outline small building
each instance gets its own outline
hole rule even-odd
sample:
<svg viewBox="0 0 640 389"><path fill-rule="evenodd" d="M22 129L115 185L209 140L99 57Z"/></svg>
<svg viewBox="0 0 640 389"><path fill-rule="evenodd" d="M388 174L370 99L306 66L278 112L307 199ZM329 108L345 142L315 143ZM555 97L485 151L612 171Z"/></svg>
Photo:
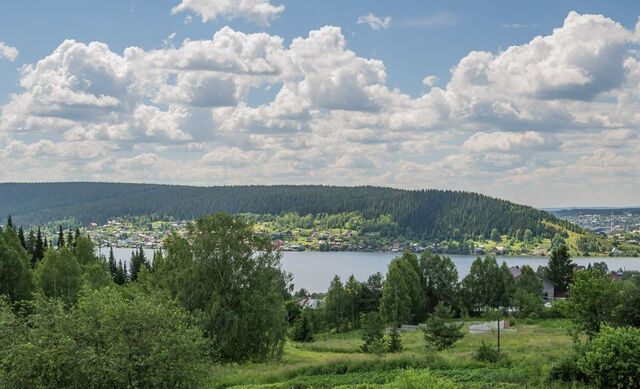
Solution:
<svg viewBox="0 0 640 389"><path fill-rule="evenodd" d="M299 301L299 304L300 308L304 309L306 308L316 310L314 309L319 309L321 304L321 300L319 299L315 299L310 297L306 297Z"/></svg>
<svg viewBox="0 0 640 389"><path fill-rule="evenodd" d="M544 277L536 273L536 275L541 282L543 287L543 299L546 301L550 301L554 300L555 296L555 284L551 281ZM518 266L513 266L509 269L512 276L516 281L522 274L522 269Z"/></svg>

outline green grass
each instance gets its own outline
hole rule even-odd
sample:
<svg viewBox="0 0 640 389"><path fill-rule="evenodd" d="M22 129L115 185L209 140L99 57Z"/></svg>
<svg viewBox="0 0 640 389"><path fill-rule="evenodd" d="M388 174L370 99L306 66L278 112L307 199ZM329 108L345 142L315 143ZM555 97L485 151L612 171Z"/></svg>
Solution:
<svg viewBox="0 0 640 389"><path fill-rule="evenodd" d="M520 321L515 327L518 333L503 333L501 337L501 348L505 357L496 364L481 363L473 359L473 353L482 340L496 344L497 334L467 335L451 349L439 353L425 352L421 331L402 334L404 352L379 356L359 353L360 333L356 331L339 334L318 334L315 341L310 343L289 342L280 361L256 364L213 366L209 369L207 388L330 388L340 385L366 387L406 387L393 384L406 369L414 369L418 372L427 370L456 384L462 388L545 388L551 386L545 381L551 365L571 349L572 341L566 332L567 322L562 320L538 320L529 324ZM555 383L552 387L564 387Z"/></svg>

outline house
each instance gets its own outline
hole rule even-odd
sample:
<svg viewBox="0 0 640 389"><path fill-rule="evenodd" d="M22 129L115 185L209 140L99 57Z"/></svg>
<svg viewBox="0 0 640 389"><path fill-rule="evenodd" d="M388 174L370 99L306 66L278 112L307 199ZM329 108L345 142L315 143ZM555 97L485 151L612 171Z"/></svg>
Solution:
<svg viewBox="0 0 640 389"><path fill-rule="evenodd" d="M550 301L554 300L555 296L555 284L549 280L545 277L535 274L541 282L543 286L543 299L546 301ZM513 266L509 269L512 276L516 281L522 274L522 269L518 266Z"/></svg>
<svg viewBox="0 0 640 389"><path fill-rule="evenodd" d="M315 299L310 297L306 297L299 301L299 304L300 308L305 309L305 308L312 309L319 309L319 308L321 304L321 300L319 299Z"/></svg>

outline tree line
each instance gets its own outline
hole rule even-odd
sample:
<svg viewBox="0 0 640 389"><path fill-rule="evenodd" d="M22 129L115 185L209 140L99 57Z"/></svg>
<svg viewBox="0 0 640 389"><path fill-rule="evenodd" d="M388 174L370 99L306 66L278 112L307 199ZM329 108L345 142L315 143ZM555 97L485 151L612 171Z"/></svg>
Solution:
<svg viewBox="0 0 640 389"><path fill-rule="evenodd" d="M546 212L471 192L431 190L406 190L378 187L286 186L247 186L199 187L141 184L75 183L35 183L31 184L0 184L0 212L11 213L23 224L33 225L72 216L82 223L96 222L103 223L115 216L165 215L185 220L216 212L282 215L288 212L295 212L302 215L336 214L358 212L368 219L374 219L389 214L406 238L445 239L457 234L489 238L493 229L502 234L514 235L529 230L536 236L553 236L554 230L546 221L573 230L580 230L576 226L561 220Z"/></svg>

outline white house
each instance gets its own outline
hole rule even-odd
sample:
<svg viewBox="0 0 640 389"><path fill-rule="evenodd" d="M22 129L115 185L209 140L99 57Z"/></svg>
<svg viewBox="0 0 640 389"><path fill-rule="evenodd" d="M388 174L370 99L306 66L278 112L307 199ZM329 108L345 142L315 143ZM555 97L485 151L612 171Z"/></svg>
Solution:
<svg viewBox="0 0 640 389"><path fill-rule="evenodd" d="M543 287L543 297L545 301L550 301L554 300L555 296L555 284L551 281L546 278L541 276L536 273L536 275L542 283ZM522 275L522 269L518 266L513 266L509 269L512 275L515 281Z"/></svg>

